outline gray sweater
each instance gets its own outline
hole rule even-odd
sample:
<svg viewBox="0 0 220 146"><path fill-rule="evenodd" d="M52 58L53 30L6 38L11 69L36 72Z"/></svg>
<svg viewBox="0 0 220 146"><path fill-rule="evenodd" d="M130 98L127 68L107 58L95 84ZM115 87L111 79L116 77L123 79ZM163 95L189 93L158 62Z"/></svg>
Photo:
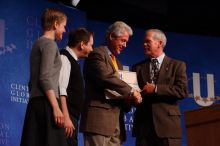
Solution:
<svg viewBox="0 0 220 146"><path fill-rule="evenodd" d="M30 98L38 96L45 96L45 91L50 90L54 90L56 97L59 98L58 89L58 84L60 71L61 65L60 53L59 52L58 47L55 41L44 37L40 37L34 44L32 48L30 59Z"/></svg>

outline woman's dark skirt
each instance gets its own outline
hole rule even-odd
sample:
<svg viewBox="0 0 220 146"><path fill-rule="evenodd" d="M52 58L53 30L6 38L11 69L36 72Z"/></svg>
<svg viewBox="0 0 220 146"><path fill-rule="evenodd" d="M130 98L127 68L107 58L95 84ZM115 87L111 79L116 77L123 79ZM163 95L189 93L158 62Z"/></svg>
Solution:
<svg viewBox="0 0 220 146"><path fill-rule="evenodd" d="M53 111L51 106L47 98L48 97L32 97L34 98L30 98L29 103L28 103L25 117L22 135L21 142L20 146L67 146L64 129L62 128L57 127L54 120Z"/></svg>

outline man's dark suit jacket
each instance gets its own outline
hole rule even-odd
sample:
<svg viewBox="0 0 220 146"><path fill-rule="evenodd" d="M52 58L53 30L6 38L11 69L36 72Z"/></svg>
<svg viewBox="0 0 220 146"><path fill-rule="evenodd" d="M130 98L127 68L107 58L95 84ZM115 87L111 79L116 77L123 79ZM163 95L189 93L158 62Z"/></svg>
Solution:
<svg viewBox="0 0 220 146"><path fill-rule="evenodd" d="M107 51L106 46L101 46L94 49L94 50L85 61L84 68L85 87L86 91L86 99L82 114L80 125L80 132L88 132L106 136L113 136L116 128L116 122L120 119L121 136L124 136L121 138L125 139L125 128L122 109L124 106L123 99L106 99L105 95L104 93L105 89L109 89L114 90L124 96L129 96L131 89L131 87L123 81L119 79L117 72L114 67L111 60L110 56ZM117 60L120 70L122 67Z"/></svg>
<svg viewBox="0 0 220 146"><path fill-rule="evenodd" d="M155 131L158 137L163 138L181 138L181 133L180 113L177 101L187 96L187 83L186 66L184 62L172 59L166 56L163 61L159 72L159 76L157 82L157 91L153 94L143 95L143 101L141 105L137 106L134 116L133 135L137 137L146 136L150 134L150 132ZM138 84L142 90L147 81L150 83L150 59L149 59L135 65L132 70L137 72Z"/></svg>

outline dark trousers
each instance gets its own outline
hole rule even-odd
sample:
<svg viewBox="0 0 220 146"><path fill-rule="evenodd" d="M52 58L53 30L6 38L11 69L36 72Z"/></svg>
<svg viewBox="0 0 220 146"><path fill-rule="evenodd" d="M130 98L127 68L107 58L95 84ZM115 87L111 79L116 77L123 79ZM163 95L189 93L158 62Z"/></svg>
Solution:
<svg viewBox="0 0 220 146"><path fill-rule="evenodd" d="M137 137L136 138L136 146L181 146L181 140L182 142L181 138L161 138L156 135L155 131L152 132L152 133L147 136Z"/></svg>
<svg viewBox="0 0 220 146"><path fill-rule="evenodd" d="M72 137L67 138L67 142L68 146L78 146L78 119L77 118L73 118L75 117L70 115L71 121L72 121L75 128L75 132L74 130Z"/></svg>

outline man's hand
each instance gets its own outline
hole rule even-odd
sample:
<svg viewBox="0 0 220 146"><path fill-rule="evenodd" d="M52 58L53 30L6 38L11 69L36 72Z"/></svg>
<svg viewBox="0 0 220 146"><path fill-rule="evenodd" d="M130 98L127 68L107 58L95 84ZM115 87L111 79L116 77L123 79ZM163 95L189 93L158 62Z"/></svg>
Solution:
<svg viewBox="0 0 220 146"><path fill-rule="evenodd" d="M66 117L64 123L64 127L66 135L67 138L72 136L73 134L74 131L75 133L75 128L72 122L69 117Z"/></svg>
<svg viewBox="0 0 220 146"><path fill-rule="evenodd" d="M141 92L139 92L136 90L134 90L133 95L135 103L136 104L140 104L142 101L142 97L140 93Z"/></svg>
<svg viewBox="0 0 220 146"><path fill-rule="evenodd" d="M156 85L153 83L149 83L147 82L144 87L143 89L143 93L146 94L156 93L155 92Z"/></svg>

